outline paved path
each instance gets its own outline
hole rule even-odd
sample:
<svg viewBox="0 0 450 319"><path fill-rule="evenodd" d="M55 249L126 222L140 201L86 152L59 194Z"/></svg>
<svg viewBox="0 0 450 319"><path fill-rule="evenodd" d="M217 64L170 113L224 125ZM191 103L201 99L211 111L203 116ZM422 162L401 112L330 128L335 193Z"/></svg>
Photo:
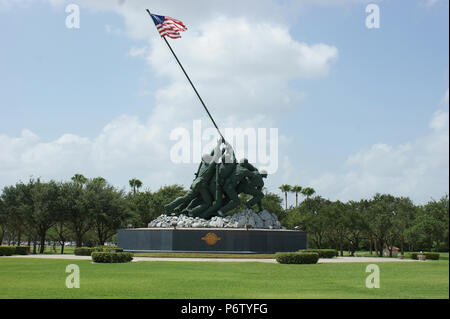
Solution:
<svg viewBox="0 0 450 319"><path fill-rule="evenodd" d="M134 257L132 262L143 261L173 261L177 262L181 261L188 262L255 262L276 263L275 259L237 258L180 258L172 257L168 258L164 257ZM332 259L320 259L318 263L367 263L390 262L418 262L417 260L392 258L368 257L337 257ZM91 260L91 256L79 256L66 254L62 255L54 254L56 255L20 255L0 257L1 258L23 258L54 259L79 260Z"/></svg>

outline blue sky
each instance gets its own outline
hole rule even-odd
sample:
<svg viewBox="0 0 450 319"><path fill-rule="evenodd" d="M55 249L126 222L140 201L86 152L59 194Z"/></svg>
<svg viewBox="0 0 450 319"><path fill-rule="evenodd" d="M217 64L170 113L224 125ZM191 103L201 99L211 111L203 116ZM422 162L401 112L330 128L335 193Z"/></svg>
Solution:
<svg viewBox="0 0 450 319"><path fill-rule="evenodd" d="M346 200L372 196L376 192L388 192L422 202L448 194L448 85L449 33L448 0L391 1L327 0L219 2L197 0L188 5L181 1L153 1L151 11L183 20L189 29L182 38L171 42L220 126L276 127L279 131L278 171L269 177L267 185L274 192L281 183L313 186L319 194L332 199ZM129 178L139 177L150 190L173 182L189 186L196 164L174 164L169 161L170 131L178 126L192 128L192 120L201 119L209 125L198 102L144 10L149 1L124 1L2 0L0 4L0 147L0 187L34 175L47 179L67 179L79 172L91 177L102 175L118 187L126 187ZM69 2L80 5L80 29L66 29L64 8ZM377 3L380 8L380 29L368 29L365 25L367 3ZM240 27L252 27L252 34L245 34ZM202 47L206 38L210 45ZM256 98L247 93L254 90Z"/></svg>

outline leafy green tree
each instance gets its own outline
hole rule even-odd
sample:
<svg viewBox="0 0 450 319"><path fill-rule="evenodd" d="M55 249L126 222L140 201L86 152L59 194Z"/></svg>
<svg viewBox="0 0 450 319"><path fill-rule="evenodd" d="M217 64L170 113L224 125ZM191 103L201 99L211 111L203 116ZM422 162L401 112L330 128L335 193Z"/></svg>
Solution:
<svg viewBox="0 0 450 319"><path fill-rule="evenodd" d="M31 192L31 196L33 204L32 214L30 216L30 223L35 229L35 231L40 241L40 251L41 255L44 251L47 231L56 223L56 214L58 195L58 187L55 181L51 181L48 183L43 183L38 179L35 181L30 181Z"/></svg>
<svg viewBox="0 0 450 319"><path fill-rule="evenodd" d="M76 185L72 182L63 182L58 184L58 197L56 202L55 213L55 224L51 231L51 235L53 240L58 242L60 246L60 253L63 254L64 252L65 244L70 238L70 232L68 224L68 221L70 217L70 213L73 208L72 205L74 205L73 196L73 192Z"/></svg>
<svg viewBox="0 0 450 319"><path fill-rule="evenodd" d="M396 213L396 199L394 196L387 194L376 194L372 200L369 209L368 209L370 217L368 222L370 226L371 233L373 234L376 244L379 256L383 256L383 249L386 245L388 249L392 249L393 242L396 238L395 234L395 230L393 226L393 219Z"/></svg>
<svg viewBox="0 0 450 319"><path fill-rule="evenodd" d="M65 189L67 213L67 225L75 240L77 247L81 247L83 243L83 236L92 228L92 216L87 206L86 193L86 187L87 179L72 178L73 182L69 183Z"/></svg>
<svg viewBox="0 0 450 319"><path fill-rule="evenodd" d="M162 187L152 194L152 197L150 205L150 210L149 212L151 220L147 221L149 222L156 218L164 212L164 206L172 201L178 197L185 195L187 191L185 190L183 186L179 185L171 185L169 186L164 186Z"/></svg>
<svg viewBox="0 0 450 319"><path fill-rule="evenodd" d="M1 197L0 198L0 245L2 244L6 231L7 225L7 221L6 208Z"/></svg>
<svg viewBox="0 0 450 319"><path fill-rule="evenodd" d="M298 185L294 185L293 187L292 185L291 192L295 193L296 199L296 206L294 207L298 207L298 194L302 191L302 187Z"/></svg>
<svg viewBox="0 0 450 319"><path fill-rule="evenodd" d="M13 186L8 186L3 189L2 195L3 205L4 203L5 216L9 227L10 237L18 239L17 240L19 246L22 240L22 236L25 232L29 238L34 238L34 228L28 224L32 208L32 204L31 197L29 193L29 186L21 182L20 182Z"/></svg>
<svg viewBox="0 0 450 319"><path fill-rule="evenodd" d="M148 223L152 218L150 215L152 199L152 193L149 191L144 191L136 194L135 196L130 193L126 195L126 201L128 210L130 214L130 222L133 227L147 227Z"/></svg>
<svg viewBox="0 0 450 319"><path fill-rule="evenodd" d="M417 218L412 228L413 232L418 234L422 238L426 248L431 251L433 247L433 243L436 243L436 249L439 249L440 243L448 239L448 198L444 197L439 201L432 201L421 207Z"/></svg>
<svg viewBox="0 0 450 319"><path fill-rule="evenodd" d="M417 214L417 208L409 198L400 197L396 199L396 205L395 210L393 214L393 228L394 240L399 240L400 244L400 250L402 255L404 255L405 237L406 239L408 229L411 227ZM390 254L392 255L391 249Z"/></svg>
<svg viewBox="0 0 450 319"><path fill-rule="evenodd" d="M287 193L290 192L292 187L291 186L287 184L284 184L280 186L279 189L284 193L285 197L285 210L287 210Z"/></svg>
<svg viewBox="0 0 450 319"><path fill-rule="evenodd" d="M355 202L356 201L351 201L347 203L346 208L344 219L344 223L347 229L345 233L345 236L349 244L349 250L352 256L354 256L355 251L359 249L361 240L364 235L368 230L368 227L366 223L366 219L364 217L367 206L365 201Z"/></svg>
<svg viewBox="0 0 450 319"><path fill-rule="evenodd" d="M94 229L97 243L101 246L116 233L119 228L124 226L126 221L130 216L128 211L126 209L125 196L123 191L119 191L107 183L105 179L101 178L95 178L87 182L86 187L86 205L90 213L92 220L92 225Z"/></svg>
<svg viewBox="0 0 450 319"><path fill-rule="evenodd" d="M263 209L275 214L278 218L280 222L283 217L282 198L278 195L274 193L268 192L266 191L262 200L262 205Z"/></svg>
<svg viewBox="0 0 450 319"><path fill-rule="evenodd" d="M292 230L295 226L299 226L308 233L308 240L313 244L314 248L325 248L324 246L328 229L329 217L329 207L332 202L319 196L308 199L304 201L295 209L291 212L282 220L282 224Z"/></svg>
<svg viewBox="0 0 450 319"><path fill-rule="evenodd" d="M349 218L345 215L348 211L346 204L338 201L331 203L327 208L327 224L328 232L331 237L336 245L336 249L340 252L340 256L343 256L344 242L347 235L347 231L349 227Z"/></svg>

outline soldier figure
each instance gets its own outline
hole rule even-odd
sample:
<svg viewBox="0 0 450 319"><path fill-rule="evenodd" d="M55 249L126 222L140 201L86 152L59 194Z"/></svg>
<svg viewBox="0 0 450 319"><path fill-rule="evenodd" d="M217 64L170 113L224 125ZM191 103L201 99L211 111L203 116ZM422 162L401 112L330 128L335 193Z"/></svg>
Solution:
<svg viewBox="0 0 450 319"><path fill-rule="evenodd" d="M240 204L238 193L238 187L241 182L247 182L246 178L250 179L255 178L256 173L258 176L259 174L256 169L245 159L242 159L225 182L224 187L224 191L230 200L227 204L220 208L218 212L219 215L222 215L228 211L236 207Z"/></svg>
<svg viewBox="0 0 450 319"><path fill-rule="evenodd" d="M222 156L221 161L216 167L216 174L212 178L209 184L209 188L210 192L215 200L215 203L205 211L202 217L206 219L210 217L215 215L219 208L228 203L229 199L224 197L225 194L223 189L225 180L229 177L237 165L235 156L232 147L229 143L225 142L225 146L224 153Z"/></svg>
<svg viewBox="0 0 450 319"><path fill-rule="evenodd" d="M238 193L244 193L252 196L252 198L246 202L246 206L250 209L256 204L257 204L259 211L262 211L262 198L264 197L264 193L262 191L264 184L263 178L267 178L267 173L264 169L259 172L257 171L253 171L253 176L245 179L238 185L237 189Z"/></svg>
<svg viewBox="0 0 450 319"><path fill-rule="evenodd" d="M209 192L208 184L212 176L215 172L216 162L221 155L220 146L223 139L219 139L216 146L211 155L206 153L202 157L202 161L199 166L197 173L195 175L196 177L191 186L190 190L187 194L176 199L172 202L166 205L165 208L166 213L172 210L177 213L181 212L186 212L190 217L198 214L212 205L212 198ZM194 203L201 203L191 209ZM201 199L201 202L198 200Z"/></svg>

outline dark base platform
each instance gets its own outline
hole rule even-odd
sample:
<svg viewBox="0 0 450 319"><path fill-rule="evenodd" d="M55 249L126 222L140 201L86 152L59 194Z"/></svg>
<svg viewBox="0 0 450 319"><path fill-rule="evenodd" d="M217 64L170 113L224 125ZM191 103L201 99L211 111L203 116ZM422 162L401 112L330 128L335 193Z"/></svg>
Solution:
<svg viewBox="0 0 450 319"><path fill-rule="evenodd" d="M306 249L306 231L252 229L248 230L242 229L206 228L201 228L194 229L190 228L182 229L156 228L142 228L140 229L123 229L118 231L118 246L126 251L137 252L205 252L228 253L264 253L287 252L294 252L300 249Z"/></svg>

